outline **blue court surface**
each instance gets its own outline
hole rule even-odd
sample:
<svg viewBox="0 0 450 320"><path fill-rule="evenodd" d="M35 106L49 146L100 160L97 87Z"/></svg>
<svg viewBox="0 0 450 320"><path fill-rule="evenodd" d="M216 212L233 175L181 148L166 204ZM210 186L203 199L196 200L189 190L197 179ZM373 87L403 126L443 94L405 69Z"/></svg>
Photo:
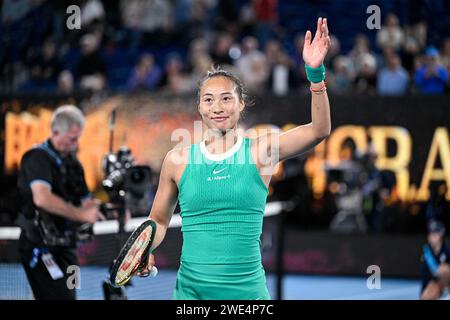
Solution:
<svg viewBox="0 0 450 320"><path fill-rule="evenodd" d="M283 299L290 300L415 300L419 298L420 280L408 279L381 278L381 288L369 290L367 286L367 278L357 277L327 276L297 275L285 275L283 282ZM176 270L160 270L156 278L133 278L132 285L125 289L129 300L166 300L171 298L176 279ZM32 299L32 295L23 270L20 264L0 264L0 300L21 299ZM85 300L103 300L102 282L107 276L107 267L81 267L81 280L77 295L78 299ZM275 285L276 279L273 274L267 274L267 285L273 298L275 295Z"/></svg>

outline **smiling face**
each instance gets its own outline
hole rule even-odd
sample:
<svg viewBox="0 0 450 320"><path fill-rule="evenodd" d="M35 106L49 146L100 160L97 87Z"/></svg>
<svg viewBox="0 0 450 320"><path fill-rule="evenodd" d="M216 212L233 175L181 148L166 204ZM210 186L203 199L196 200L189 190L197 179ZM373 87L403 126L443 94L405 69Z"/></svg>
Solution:
<svg viewBox="0 0 450 320"><path fill-rule="evenodd" d="M205 81L200 89L199 110L203 120L203 123L210 129L216 129L225 132L236 127L240 116L240 112L244 109L244 101L239 96L237 92L235 83L230 79L224 76L215 76Z"/></svg>

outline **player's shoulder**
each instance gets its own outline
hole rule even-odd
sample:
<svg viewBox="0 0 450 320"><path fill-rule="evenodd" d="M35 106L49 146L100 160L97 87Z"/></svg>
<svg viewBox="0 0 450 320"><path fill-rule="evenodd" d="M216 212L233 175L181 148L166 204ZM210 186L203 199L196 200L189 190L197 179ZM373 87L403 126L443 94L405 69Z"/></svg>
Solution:
<svg viewBox="0 0 450 320"><path fill-rule="evenodd" d="M244 137L250 141L250 146L255 146L253 147L264 145L270 143L274 141L274 139L279 139L280 133L281 132L274 131L271 131L267 132L260 132L253 134L247 135Z"/></svg>
<svg viewBox="0 0 450 320"><path fill-rule="evenodd" d="M189 155L190 147L191 146L177 146L168 151L167 156L170 160L175 160L173 159L182 156L180 157L185 157Z"/></svg>
<svg viewBox="0 0 450 320"><path fill-rule="evenodd" d="M176 146L167 152L164 162L169 166L173 166L177 167L178 165L185 164L189 161L190 146Z"/></svg>

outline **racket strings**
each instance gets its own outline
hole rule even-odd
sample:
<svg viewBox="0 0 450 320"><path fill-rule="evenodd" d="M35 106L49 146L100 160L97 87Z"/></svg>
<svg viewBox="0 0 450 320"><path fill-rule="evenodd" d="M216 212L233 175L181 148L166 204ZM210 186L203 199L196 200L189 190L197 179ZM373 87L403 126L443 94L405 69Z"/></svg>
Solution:
<svg viewBox="0 0 450 320"><path fill-rule="evenodd" d="M154 225L151 223L144 225L139 228L132 234L123 248L123 252L119 257L117 261L119 265L117 271L113 277L114 283L121 286L128 282L136 272L141 271L146 267L146 262L154 234ZM146 274L142 275L146 277Z"/></svg>

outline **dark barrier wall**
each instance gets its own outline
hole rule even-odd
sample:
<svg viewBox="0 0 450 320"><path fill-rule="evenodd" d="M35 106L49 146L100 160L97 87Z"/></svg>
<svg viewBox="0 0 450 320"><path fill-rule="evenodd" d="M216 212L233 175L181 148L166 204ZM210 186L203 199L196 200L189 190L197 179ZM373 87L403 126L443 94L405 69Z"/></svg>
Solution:
<svg viewBox="0 0 450 320"><path fill-rule="evenodd" d="M380 266L381 276L420 277L421 249L426 240L425 236L405 235L353 235L335 234L327 232L304 232L292 230L286 233L286 251L284 255L284 264L286 272L298 272L312 274L366 275L368 267L372 265Z"/></svg>

